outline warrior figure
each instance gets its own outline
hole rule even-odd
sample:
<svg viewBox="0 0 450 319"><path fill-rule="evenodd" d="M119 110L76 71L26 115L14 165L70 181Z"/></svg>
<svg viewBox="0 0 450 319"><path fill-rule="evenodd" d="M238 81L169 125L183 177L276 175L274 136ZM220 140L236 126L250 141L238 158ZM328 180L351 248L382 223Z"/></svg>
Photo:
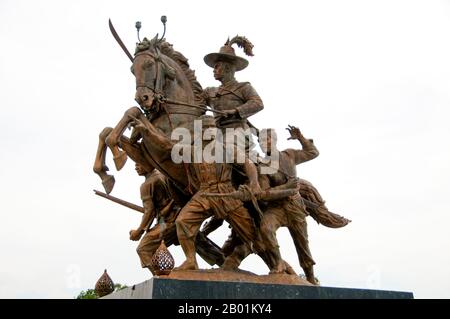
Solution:
<svg viewBox="0 0 450 319"><path fill-rule="evenodd" d="M218 53L213 53L207 54L204 58L205 63L213 69L214 78L222 83L219 87L209 87L204 90L204 94L205 104L209 105L214 110L218 111L215 115L216 127L222 130L228 141L237 137L237 141L232 141L237 145L243 147L247 150L252 148L253 144L249 128L250 128L247 118L264 109L263 102L256 91L249 82L238 82L235 78L235 72L245 69L248 65L248 60L236 55L232 44L236 44L240 47L244 47L244 52L250 56L254 56L252 51L253 45L245 37L239 36L235 36L234 38L226 41L225 45L221 47ZM227 128L231 129L232 135L226 134Z"/></svg>

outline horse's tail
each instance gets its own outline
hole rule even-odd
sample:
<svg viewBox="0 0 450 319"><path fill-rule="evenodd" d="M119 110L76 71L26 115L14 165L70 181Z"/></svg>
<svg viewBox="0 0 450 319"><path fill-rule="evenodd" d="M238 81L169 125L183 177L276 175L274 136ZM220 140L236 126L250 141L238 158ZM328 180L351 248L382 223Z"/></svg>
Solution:
<svg viewBox="0 0 450 319"><path fill-rule="evenodd" d="M309 182L303 179L300 179L300 195L306 200L313 204L311 205L306 205L306 210L314 220L318 223L330 228L340 228L345 226L352 221L339 215L329 211L327 207L325 206L325 202L316 188Z"/></svg>

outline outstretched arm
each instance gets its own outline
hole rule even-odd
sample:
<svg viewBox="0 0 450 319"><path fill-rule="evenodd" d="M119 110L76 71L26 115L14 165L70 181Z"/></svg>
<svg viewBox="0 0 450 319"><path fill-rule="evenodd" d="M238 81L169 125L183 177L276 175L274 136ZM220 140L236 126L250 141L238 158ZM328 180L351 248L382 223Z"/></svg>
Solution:
<svg viewBox="0 0 450 319"><path fill-rule="evenodd" d="M130 240L136 241L140 240L141 237L144 233L149 227L152 224L155 217L155 210L151 197L149 197L149 198L143 201L144 210L144 214L141 220L141 222L139 226L136 230L131 230L130 233Z"/></svg>
<svg viewBox="0 0 450 319"><path fill-rule="evenodd" d="M299 184L299 178L291 178L284 184L276 186L272 187L271 186L271 190L282 190L295 189L295 188L299 189L300 185Z"/></svg>
<svg viewBox="0 0 450 319"><path fill-rule="evenodd" d="M300 131L298 127L288 125L287 129L291 136L287 139L290 140L296 139L302 144L302 150L297 150L291 149L285 150L293 155L295 163L298 164L311 160L315 158L319 155L319 151L315 146L312 139L306 139Z"/></svg>

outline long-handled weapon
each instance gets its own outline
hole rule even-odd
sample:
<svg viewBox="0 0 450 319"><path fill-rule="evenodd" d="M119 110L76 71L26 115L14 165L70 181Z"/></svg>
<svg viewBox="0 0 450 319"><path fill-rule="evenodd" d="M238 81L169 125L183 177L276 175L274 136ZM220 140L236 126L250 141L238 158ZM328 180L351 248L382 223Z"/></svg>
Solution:
<svg viewBox="0 0 450 319"><path fill-rule="evenodd" d="M295 189L291 189L271 190L271 189L254 194L251 192L248 186L241 185L238 190L230 193L203 193L202 196L209 197L225 197L237 199L243 201L250 201L254 196L257 200L270 201L276 200L295 195L298 191Z"/></svg>
<svg viewBox="0 0 450 319"><path fill-rule="evenodd" d="M203 233L199 232L196 238L196 249L199 254L206 262L212 266L216 264L220 266L223 262L225 258L222 251L220 247L211 240L205 235ZM112 201L116 203L139 212L144 213L144 208L140 206L134 204L121 199L94 189L94 193L99 196ZM174 205L168 205L159 213L163 216L167 212L164 212L165 209Z"/></svg>
<svg viewBox="0 0 450 319"><path fill-rule="evenodd" d="M94 193L99 196L107 199L121 205L139 212L144 213L144 208L142 207L113 196L102 192L97 190L94 190Z"/></svg>
<svg viewBox="0 0 450 319"><path fill-rule="evenodd" d="M225 197L237 199L243 201L251 201L254 207L258 214L258 224L262 219L263 213L258 204L258 200L262 200L266 201L275 200L295 195L298 191L295 189L289 189L275 190L271 189L255 194L253 193L248 185L240 185L238 190L230 193L203 193L202 196L209 197Z"/></svg>

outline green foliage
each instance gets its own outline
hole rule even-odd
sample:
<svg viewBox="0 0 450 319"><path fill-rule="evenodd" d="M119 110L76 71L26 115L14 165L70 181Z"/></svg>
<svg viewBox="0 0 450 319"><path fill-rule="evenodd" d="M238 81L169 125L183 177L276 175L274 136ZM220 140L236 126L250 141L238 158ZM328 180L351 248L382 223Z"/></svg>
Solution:
<svg viewBox="0 0 450 319"><path fill-rule="evenodd" d="M75 298L78 299L98 299L98 297L94 289L89 289L85 291L81 291L77 297ZM114 285L114 292L115 292L119 291L128 287L128 286L118 283Z"/></svg>
<svg viewBox="0 0 450 319"><path fill-rule="evenodd" d="M76 298L77 299L96 299L99 297L96 294L94 289L89 289L85 291L81 291L79 294Z"/></svg>

